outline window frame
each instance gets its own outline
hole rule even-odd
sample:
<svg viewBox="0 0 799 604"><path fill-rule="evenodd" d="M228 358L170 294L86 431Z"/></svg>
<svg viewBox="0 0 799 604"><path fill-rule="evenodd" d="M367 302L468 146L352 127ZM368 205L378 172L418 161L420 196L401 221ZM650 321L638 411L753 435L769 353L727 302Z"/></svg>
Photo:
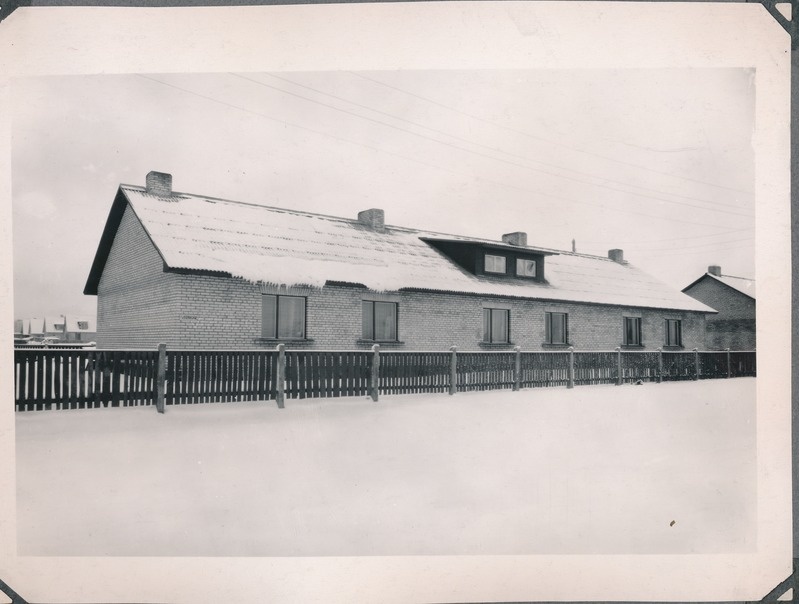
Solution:
<svg viewBox="0 0 799 604"><path fill-rule="evenodd" d="M380 300L373 300L361 299L362 321L361 340L371 342L399 342L399 302ZM394 305L394 339L375 339L376 329L376 317L377 313L375 312L376 304ZM364 319L365 307L366 304L371 305L371 338L364 332L365 323Z"/></svg>
<svg viewBox="0 0 799 604"><path fill-rule="evenodd" d="M503 255L496 254L492 254L485 252L483 260L483 268L485 273L492 274L498 274L507 275L507 257ZM487 261L489 257L497 259L501 259L503 268L502 270L492 270L488 268L488 263Z"/></svg>
<svg viewBox="0 0 799 604"><path fill-rule="evenodd" d="M283 341L302 341L307 340L307 297L287 294L278 294L262 293L261 326L261 338L266 340ZM281 336L279 331L280 327L280 302L281 298L286 298L301 299L303 304L302 313L302 335L298 337L296 336ZM273 323L272 327L274 335L267 335L266 328L266 322L264 302L267 297L275 298L275 306Z"/></svg>
<svg viewBox="0 0 799 604"><path fill-rule="evenodd" d="M665 318L665 334L664 345L668 347L683 347L682 328L682 319L673 319ZM670 327L672 324L676 326L676 342L673 342L671 338L672 333Z"/></svg>
<svg viewBox="0 0 799 604"><path fill-rule="evenodd" d="M623 346L639 347L643 346L642 327L642 317L624 316L623 319ZM635 331L635 341L630 341L628 338L628 322L634 321L637 328Z"/></svg>
<svg viewBox="0 0 799 604"><path fill-rule="evenodd" d="M487 344L511 344L510 309L505 308L487 307L483 307L483 336L482 343ZM494 313L505 313L505 324L506 340L494 340ZM489 319L486 321L486 316Z"/></svg>
<svg viewBox="0 0 799 604"><path fill-rule="evenodd" d="M552 345L569 345L570 340L569 327L569 313L558 311L545 311L545 343ZM554 316L563 317L563 341L554 341L553 338L552 320Z"/></svg>
<svg viewBox="0 0 799 604"><path fill-rule="evenodd" d="M530 279L538 279L538 262L536 259L520 257L516 257L516 276L518 277ZM523 262L531 262L533 266L533 274L531 275L520 272L519 268L519 264Z"/></svg>

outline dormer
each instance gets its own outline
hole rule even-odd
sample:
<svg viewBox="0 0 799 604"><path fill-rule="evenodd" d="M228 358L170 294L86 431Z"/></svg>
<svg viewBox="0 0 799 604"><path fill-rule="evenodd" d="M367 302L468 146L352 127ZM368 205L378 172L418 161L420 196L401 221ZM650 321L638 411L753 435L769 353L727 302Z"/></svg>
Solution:
<svg viewBox="0 0 799 604"><path fill-rule="evenodd" d="M499 279L545 283L545 256L556 255L556 251L526 246L526 233L517 232L503 235L502 243L482 240L454 239L431 237L420 238L467 271L475 275Z"/></svg>

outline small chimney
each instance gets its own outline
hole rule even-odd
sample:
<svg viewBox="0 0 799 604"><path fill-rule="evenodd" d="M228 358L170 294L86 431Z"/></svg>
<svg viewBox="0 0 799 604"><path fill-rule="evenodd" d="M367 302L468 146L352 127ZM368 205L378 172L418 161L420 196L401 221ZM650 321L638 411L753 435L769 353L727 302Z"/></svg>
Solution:
<svg viewBox="0 0 799 604"><path fill-rule="evenodd" d="M167 173L163 173L155 171L150 171L146 177L146 193L163 197L170 197L172 194L172 175Z"/></svg>
<svg viewBox="0 0 799 604"><path fill-rule="evenodd" d="M524 232L513 232L513 233L502 234L502 241L505 243L516 246L527 246L527 234Z"/></svg>
<svg viewBox="0 0 799 604"><path fill-rule="evenodd" d="M371 209L365 210L358 213L358 221L362 224L377 232L385 232L384 219L384 210L376 208Z"/></svg>
<svg viewBox="0 0 799 604"><path fill-rule="evenodd" d="M571 243L572 245L572 252L575 253L576 253L576 240L574 239L573 238Z"/></svg>
<svg viewBox="0 0 799 604"><path fill-rule="evenodd" d="M624 258L624 254L622 249L612 249L608 251L608 258L615 262L623 264L625 263Z"/></svg>
<svg viewBox="0 0 799 604"><path fill-rule="evenodd" d="M721 272L721 267L717 265L710 265L707 270L708 274L715 275L713 276L721 277L722 273Z"/></svg>

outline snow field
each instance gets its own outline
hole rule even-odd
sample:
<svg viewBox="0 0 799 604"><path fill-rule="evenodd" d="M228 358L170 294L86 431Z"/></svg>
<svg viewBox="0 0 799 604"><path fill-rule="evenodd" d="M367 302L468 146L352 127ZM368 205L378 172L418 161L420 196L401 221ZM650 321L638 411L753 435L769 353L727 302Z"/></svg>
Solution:
<svg viewBox="0 0 799 604"><path fill-rule="evenodd" d="M282 411L272 402L225 403L168 407L163 416L150 407L16 413L18 555L273 556L321 556L599 553L706 553L751 551L755 545L756 498L755 379L740 378L698 382L464 393L385 396L377 403L365 398L289 400Z"/></svg>

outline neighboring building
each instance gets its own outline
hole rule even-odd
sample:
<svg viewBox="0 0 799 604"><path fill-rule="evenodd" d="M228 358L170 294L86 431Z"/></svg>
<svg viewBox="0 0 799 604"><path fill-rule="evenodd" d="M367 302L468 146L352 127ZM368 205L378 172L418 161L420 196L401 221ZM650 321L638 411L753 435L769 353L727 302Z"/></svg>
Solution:
<svg viewBox="0 0 799 604"><path fill-rule="evenodd" d="M84 316L62 315L58 316L48 316L44 318L28 318L15 320L14 325L15 337L29 337L34 340L41 340L46 338L60 342L87 342L94 341L96 336L96 319Z"/></svg>
<svg viewBox="0 0 799 604"><path fill-rule="evenodd" d="M754 350L756 346L756 289L754 280L722 274L720 266L708 266L708 272L683 289L684 293L719 311L716 315L708 317L706 325L707 332L705 346L709 349Z"/></svg>
<svg viewBox="0 0 799 604"><path fill-rule="evenodd" d="M149 173L146 188L121 184L114 201L83 293L98 296L97 347L153 347L162 342L173 348L218 349L271 349L280 341L294 348L337 349L367 349L376 342L390 349L445 350L454 345L463 350L522 348L526 350L558 349L611 350L618 346L649 350L665 346L690 348L703 346L706 316L714 310L624 262L622 250L611 250L609 258L528 246L525 233L509 233L499 241L456 236L385 225L382 210L368 209L352 220L173 192L170 174Z"/></svg>

